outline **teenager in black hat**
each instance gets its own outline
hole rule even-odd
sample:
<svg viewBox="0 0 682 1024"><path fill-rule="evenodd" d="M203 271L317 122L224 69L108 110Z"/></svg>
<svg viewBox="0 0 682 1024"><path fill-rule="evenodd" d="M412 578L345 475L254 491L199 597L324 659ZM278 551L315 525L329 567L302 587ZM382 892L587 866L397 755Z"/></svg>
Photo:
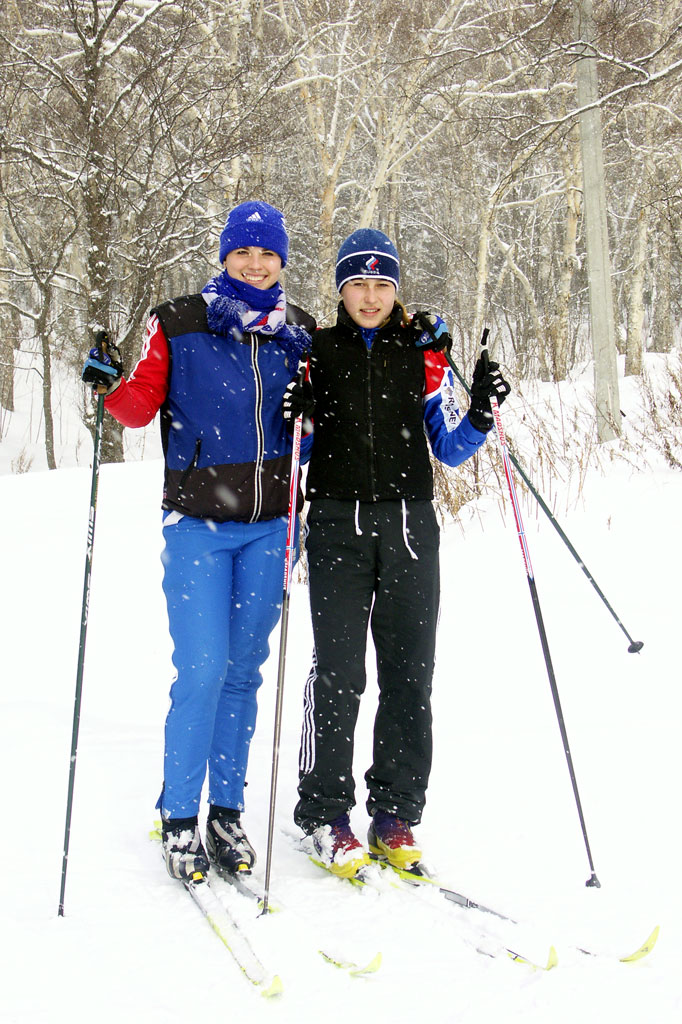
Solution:
<svg viewBox="0 0 682 1024"><path fill-rule="evenodd" d="M307 547L314 644L313 664L306 685L295 822L311 837L312 858L337 875L351 878L370 858L350 828L349 812L356 802L353 775L354 733L361 696L366 685L365 662L368 627L376 650L379 696L374 728L373 761L365 775L368 790L369 848L401 869L419 862L421 854L411 830L421 819L432 760L431 690L439 599L439 530L433 506L433 482L429 450L446 465L456 467L481 447L492 424L489 394L502 401L509 391L494 362L482 385L482 366L477 366L477 397L463 419L456 406L451 371L442 350L451 341L441 318L429 317L430 333L409 318L397 298L400 265L397 249L386 235L370 228L352 233L339 248L335 279L341 296L336 325L314 333L309 375L315 400L313 449L307 479ZM301 388L301 400L309 403L310 393Z"/></svg>

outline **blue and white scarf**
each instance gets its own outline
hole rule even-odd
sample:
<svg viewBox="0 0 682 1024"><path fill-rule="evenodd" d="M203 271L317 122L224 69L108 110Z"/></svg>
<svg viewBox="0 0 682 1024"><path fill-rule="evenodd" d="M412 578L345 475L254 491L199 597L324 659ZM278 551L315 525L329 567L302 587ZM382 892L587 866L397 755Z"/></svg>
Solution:
<svg viewBox="0 0 682 1024"><path fill-rule="evenodd" d="M286 298L284 290L279 282L269 289L259 289L230 277L225 270L208 282L202 290L207 306L207 320L210 330L218 334L241 339L244 331L274 336L297 366L302 354L311 347L311 338L301 326L286 324Z"/></svg>

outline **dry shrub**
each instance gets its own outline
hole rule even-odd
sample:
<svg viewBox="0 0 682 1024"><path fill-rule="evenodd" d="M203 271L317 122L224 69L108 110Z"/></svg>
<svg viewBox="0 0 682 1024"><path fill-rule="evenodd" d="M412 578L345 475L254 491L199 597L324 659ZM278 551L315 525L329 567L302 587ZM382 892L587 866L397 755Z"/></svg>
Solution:
<svg viewBox="0 0 682 1024"><path fill-rule="evenodd" d="M560 500L567 507L578 499L589 467L599 464L606 454L597 443L595 419L589 396L572 385L526 383L513 386L512 396L502 408L502 418L509 451L533 486L553 513ZM501 505L506 501L508 490L496 436L494 431L475 456L454 470L434 461L435 499L443 521L448 515L456 519L461 508L479 496L494 497ZM514 479L521 501L530 494L523 475L514 467ZM535 514L539 507L534 497L527 507ZM468 401L465 397L462 407L467 408Z"/></svg>
<svg viewBox="0 0 682 1024"><path fill-rule="evenodd" d="M640 427L641 435L645 442L661 455L670 467L678 470L682 469L682 361L678 352L666 360L665 368L655 373L650 372L645 368L639 381L644 413Z"/></svg>

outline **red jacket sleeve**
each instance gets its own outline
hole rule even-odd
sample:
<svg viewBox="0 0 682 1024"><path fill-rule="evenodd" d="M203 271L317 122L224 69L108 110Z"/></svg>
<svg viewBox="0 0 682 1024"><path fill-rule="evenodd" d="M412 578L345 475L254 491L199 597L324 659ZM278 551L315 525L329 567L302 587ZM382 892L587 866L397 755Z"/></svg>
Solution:
<svg viewBox="0 0 682 1024"><path fill-rule="evenodd" d="M147 323L146 334L140 358L135 368L128 379L123 378L114 392L105 399L105 407L120 423L127 427L141 427L151 422L167 397L169 382L169 356L168 343L157 315L152 315Z"/></svg>

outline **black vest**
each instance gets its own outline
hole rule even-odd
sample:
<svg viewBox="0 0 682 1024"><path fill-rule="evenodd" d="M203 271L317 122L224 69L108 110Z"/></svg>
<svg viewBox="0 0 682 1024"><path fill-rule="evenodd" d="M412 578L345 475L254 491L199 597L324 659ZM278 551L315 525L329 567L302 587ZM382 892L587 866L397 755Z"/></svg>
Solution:
<svg viewBox="0 0 682 1024"><path fill-rule="evenodd" d="M378 331L369 351L360 331L340 304L337 325L314 333L310 373L316 403L314 415L314 444L307 477L306 498L311 501L321 498L368 501L395 500L431 500L433 496L433 478L423 418L424 355L415 347L415 330L401 325L401 308L396 306L387 324Z"/></svg>

